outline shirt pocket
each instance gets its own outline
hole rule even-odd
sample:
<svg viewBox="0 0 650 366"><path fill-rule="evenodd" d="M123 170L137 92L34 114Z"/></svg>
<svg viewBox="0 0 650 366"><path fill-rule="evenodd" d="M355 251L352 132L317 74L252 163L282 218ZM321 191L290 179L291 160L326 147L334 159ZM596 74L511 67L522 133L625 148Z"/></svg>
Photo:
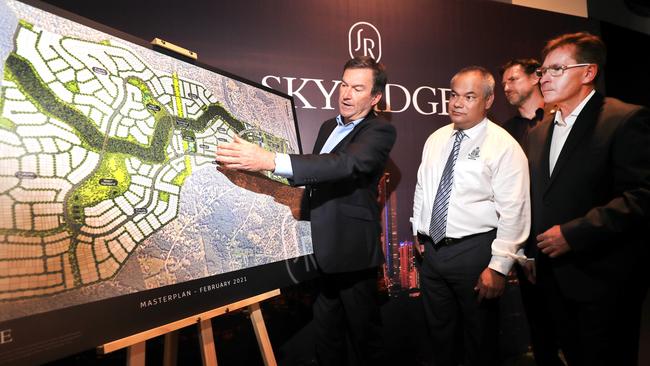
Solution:
<svg viewBox="0 0 650 366"><path fill-rule="evenodd" d="M454 182L453 187L456 195L461 194L473 193L484 190L489 191L491 188L491 184L488 169L484 161L480 159L459 159L456 164L454 170Z"/></svg>

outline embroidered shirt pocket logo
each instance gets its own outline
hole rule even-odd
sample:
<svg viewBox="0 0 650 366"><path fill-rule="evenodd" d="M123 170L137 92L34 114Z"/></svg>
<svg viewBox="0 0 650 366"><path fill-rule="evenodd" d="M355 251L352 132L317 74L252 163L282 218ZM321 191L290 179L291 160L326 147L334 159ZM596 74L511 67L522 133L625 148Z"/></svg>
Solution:
<svg viewBox="0 0 650 366"><path fill-rule="evenodd" d="M475 160L479 158L480 156L480 149L479 147L475 147L468 155L468 159L471 160Z"/></svg>

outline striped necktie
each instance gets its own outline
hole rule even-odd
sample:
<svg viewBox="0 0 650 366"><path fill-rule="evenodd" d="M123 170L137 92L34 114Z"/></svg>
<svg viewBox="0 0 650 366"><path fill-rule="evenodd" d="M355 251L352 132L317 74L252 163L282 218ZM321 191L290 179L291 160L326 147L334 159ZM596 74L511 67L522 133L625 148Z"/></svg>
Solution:
<svg viewBox="0 0 650 366"><path fill-rule="evenodd" d="M449 202L453 181L453 177L454 167L459 153L461 142L466 135L462 130L458 130L455 134L455 138L453 146L444 168L434 202L432 212L429 233L434 243L438 243L445 237Z"/></svg>

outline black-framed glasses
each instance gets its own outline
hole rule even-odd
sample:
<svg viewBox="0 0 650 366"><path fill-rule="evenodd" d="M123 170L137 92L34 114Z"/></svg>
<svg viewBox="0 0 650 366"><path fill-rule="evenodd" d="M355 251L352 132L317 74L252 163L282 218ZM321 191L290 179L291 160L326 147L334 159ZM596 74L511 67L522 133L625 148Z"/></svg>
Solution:
<svg viewBox="0 0 650 366"><path fill-rule="evenodd" d="M579 63L581 64L559 65L553 65L546 67L542 67L535 70L535 74L539 77L543 77L547 70L552 77L558 77L563 75L564 71L571 68L589 66L595 64L591 63Z"/></svg>

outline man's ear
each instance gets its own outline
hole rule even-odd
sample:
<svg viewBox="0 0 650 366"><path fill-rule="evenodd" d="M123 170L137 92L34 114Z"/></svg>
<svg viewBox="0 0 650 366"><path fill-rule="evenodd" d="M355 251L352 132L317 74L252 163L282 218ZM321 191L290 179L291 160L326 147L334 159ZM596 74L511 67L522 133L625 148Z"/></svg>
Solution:
<svg viewBox="0 0 650 366"><path fill-rule="evenodd" d="M381 92L377 92L376 94L372 96L371 104L373 107L377 105L381 99L383 95L383 93Z"/></svg>
<svg viewBox="0 0 650 366"><path fill-rule="evenodd" d="M486 100L485 109L488 110L490 108L494 101L494 94L491 94Z"/></svg>
<svg viewBox="0 0 650 366"><path fill-rule="evenodd" d="M533 73L530 77L533 83L532 85L540 85L540 82L541 78L537 76L537 75Z"/></svg>
<svg viewBox="0 0 650 366"><path fill-rule="evenodd" d="M585 70L583 76L583 83L586 84L591 84L595 82L596 75L598 74L598 65L596 64L590 64L584 68Z"/></svg>

